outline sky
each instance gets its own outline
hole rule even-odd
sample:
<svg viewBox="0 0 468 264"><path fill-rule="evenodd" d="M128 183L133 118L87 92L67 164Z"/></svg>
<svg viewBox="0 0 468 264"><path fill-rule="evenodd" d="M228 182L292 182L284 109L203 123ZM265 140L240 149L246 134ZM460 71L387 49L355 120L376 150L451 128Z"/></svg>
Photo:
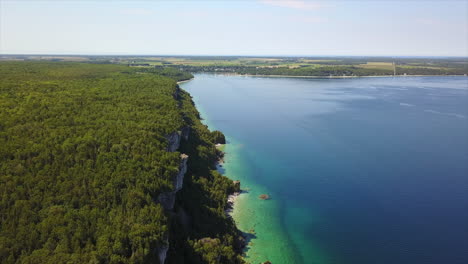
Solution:
<svg viewBox="0 0 468 264"><path fill-rule="evenodd" d="M361 56L468 56L468 0L448 1L431 1L417 0L395 1L371 0L363 1L344 0L338 1L266 0L208 1L120 1L64 0L60 1L22 0L0 0L0 54L53 54L124 55L209 55L328 56L332 55Z"/></svg>

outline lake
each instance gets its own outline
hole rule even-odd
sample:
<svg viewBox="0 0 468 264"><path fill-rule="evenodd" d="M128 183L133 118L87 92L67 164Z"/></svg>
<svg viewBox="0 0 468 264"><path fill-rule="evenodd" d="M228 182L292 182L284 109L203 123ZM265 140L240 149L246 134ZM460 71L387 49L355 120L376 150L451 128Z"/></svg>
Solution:
<svg viewBox="0 0 468 264"><path fill-rule="evenodd" d="M230 178L241 181L243 192L236 201L233 216L240 229L250 235L246 258L249 262L257 263L269 260L273 263L360 264L468 263L468 77L399 77L324 79L250 77L206 74L196 74L194 80L180 85L191 94L207 125L212 129L219 129L227 136L226 158L221 170ZM257 197L267 193L272 199L262 200Z"/></svg>

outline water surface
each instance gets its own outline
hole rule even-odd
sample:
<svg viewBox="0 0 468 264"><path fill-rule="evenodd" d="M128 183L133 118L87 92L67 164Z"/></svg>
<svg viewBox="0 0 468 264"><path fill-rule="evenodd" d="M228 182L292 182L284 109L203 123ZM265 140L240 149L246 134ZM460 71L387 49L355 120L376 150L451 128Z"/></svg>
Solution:
<svg viewBox="0 0 468 264"><path fill-rule="evenodd" d="M229 141L224 169L227 176L240 180L245 193L240 196L234 210L234 218L242 231L253 233L247 252L247 260L253 263L269 260L273 263L341 263L345 264L442 263L468 263L468 77L418 77L334 79L265 78L201 74L197 74L195 79L180 86L192 94L197 105L210 128L223 131ZM269 194L273 199L264 201L257 198L262 193Z"/></svg>

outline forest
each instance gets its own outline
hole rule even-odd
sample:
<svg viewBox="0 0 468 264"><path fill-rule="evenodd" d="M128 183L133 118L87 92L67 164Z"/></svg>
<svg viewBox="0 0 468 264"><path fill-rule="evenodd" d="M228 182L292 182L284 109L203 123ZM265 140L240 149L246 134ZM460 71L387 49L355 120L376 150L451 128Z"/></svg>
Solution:
<svg viewBox="0 0 468 264"><path fill-rule="evenodd" d="M160 249L169 248L164 263L241 263L242 238L232 219L225 215L227 195L234 191L233 181L215 171L215 163L221 154L214 145L225 138L220 131L211 132L200 122L200 117L189 94L179 88L176 82L192 78L192 74L174 69L144 69L112 64L64 62L24 61L2 61L0 68L0 263L160 263ZM177 194L173 209L164 209L158 199L161 194L174 191L173 178L179 171L181 152L189 156L182 189ZM189 127L190 135L182 141L177 151L168 152L168 135L185 127Z"/></svg>

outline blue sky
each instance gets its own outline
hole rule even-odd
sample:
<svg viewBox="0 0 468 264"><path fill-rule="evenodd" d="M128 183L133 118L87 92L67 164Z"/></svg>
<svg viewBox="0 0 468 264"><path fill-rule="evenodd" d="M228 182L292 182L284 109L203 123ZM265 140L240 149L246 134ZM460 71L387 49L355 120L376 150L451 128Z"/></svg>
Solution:
<svg viewBox="0 0 468 264"><path fill-rule="evenodd" d="M278 1L273 0L231 1L75 1L68 0L55 1L0 0L0 54L20 53L35 54L100 54L195 55L317 55L321 56L334 55L441 56L468 56L468 0L450 1L425 1L421 0L393 1L302 1L298 0Z"/></svg>

